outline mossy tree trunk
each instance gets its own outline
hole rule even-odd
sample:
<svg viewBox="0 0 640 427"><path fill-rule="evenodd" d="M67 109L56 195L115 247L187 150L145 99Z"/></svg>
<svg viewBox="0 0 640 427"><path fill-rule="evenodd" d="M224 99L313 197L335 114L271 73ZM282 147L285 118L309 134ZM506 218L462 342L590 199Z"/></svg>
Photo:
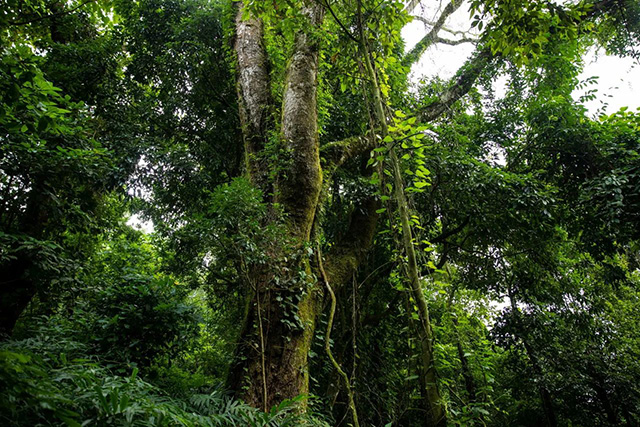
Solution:
<svg viewBox="0 0 640 427"><path fill-rule="evenodd" d="M297 243L298 248L311 247L312 232L323 186L323 167L328 181L334 171L349 159L367 153L375 147L376 141L370 133L325 145L320 158L317 125L318 121L316 100L319 48L315 32L322 24L325 12L320 2L309 0L303 3L302 14L307 21L297 32L287 67L282 99L280 129L276 128L273 112L277 110L272 103L268 57L265 51L262 24L257 16L242 16L243 2L236 2L237 8L235 52L237 56L238 99L245 148L247 175L255 185L262 189L266 199L282 207L288 219L288 238ZM325 296L322 282L309 283L302 289L291 289L283 291L294 301L295 307L282 308L282 290L276 292L269 277L258 271L251 274L250 299L247 304L246 317L229 378L232 388L250 404L265 409L281 401L308 392L307 357L318 317L322 309ZM377 222L379 202L372 198L362 201L353 211L349 230L325 255L325 267L327 278L336 293L351 280L373 239ZM431 121L467 92L487 61L475 61L471 67L466 67L454 85L443 93L440 100L418 113ZM283 164L272 165L264 154L265 144L277 134L288 157ZM295 266L307 272L309 277L319 277L317 266L306 260ZM282 323L294 310L300 327L292 328ZM429 354L430 339L422 339L424 354ZM268 174L278 167L276 182L270 182ZM429 335L430 328L422 329Z"/></svg>
<svg viewBox="0 0 640 427"><path fill-rule="evenodd" d="M293 243L293 251L311 247L312 230L323 184L318 137L317 90L319 45L313 32L322 25L325 10L316 2L309 1L301 10L307 22L296 34L292 53L288 63L282 99L281 129L275 129L270 113L276 110L271 105L268 65L263 38L263 26L258 17L243 17L242 4L237 3L235 52L237 56L238 96L249 178L267 194L272 191L273 197L267 199L279 204L286 215L286 238ZM288 266L289 271L303 271L308 280L287 290L273 284L273 276L250 271L250 299L229 380L231 388L249 404L266 410L284 400L308 393L309 384L308 357L317 320L323 308L325 295L323 284L315 278L320 276L312 259L293 255L295 265ZM336 242L324 259L327 278L335 289L349 281L372 240L376 222L377 200L364 200L352 215L350 228L341 242ZM263 151L270 135L279 135L287 160L278 165L267 164ZM269 183L267 171L280 168L274 183ZM338 156L326 166L332 168L341 163L343 156Z"/></svg>

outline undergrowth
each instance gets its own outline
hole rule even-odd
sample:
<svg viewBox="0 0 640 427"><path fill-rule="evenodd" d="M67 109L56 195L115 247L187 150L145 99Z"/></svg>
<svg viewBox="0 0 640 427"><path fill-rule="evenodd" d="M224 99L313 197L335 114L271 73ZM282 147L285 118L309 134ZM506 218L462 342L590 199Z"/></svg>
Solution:
<svg viewBox="0 0 640 427"><path fill-rule="evenodd" d="M4 391L0 396L0 425L20 426L224 426L316 426L327 425L298 410L304 397L286 401L265 413L232 398L220 388L212 387L195 389L178 397L172 396L157 386L143 379L140 370L130 365L109 362L91 354L91 346L66 338L45 328L38 335L22 340L10 340L0 343L0 389Z"/></svg>

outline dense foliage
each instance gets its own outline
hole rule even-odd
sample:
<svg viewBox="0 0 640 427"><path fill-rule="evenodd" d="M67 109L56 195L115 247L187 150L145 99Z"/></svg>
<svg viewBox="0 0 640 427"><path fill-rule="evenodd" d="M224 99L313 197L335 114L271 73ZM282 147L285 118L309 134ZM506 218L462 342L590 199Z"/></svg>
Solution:
<svg viewBox="0 0 640 427"><path fill-rule="evenodd" d="M443 426L587 426L640 425L640 110L589 112L584 104L596 96L595 77L579 80L587 50L597 47L608 54L640 59L640 3L632 0L571 1L501 0L446 1L433 22L421 15L417 1L382 0L138 0L89 1L5 0L0 3L0 422L4 425L296 426L300 425ZM477 49L451 80L415 77L411 69L436 44L472 43ZM400 32L413 19L426 21L427 36L407 50ZM471 12L468 31L451 30L444 24L457 10ZM147 223L146 232L132 227L133 219Z"/></svg>

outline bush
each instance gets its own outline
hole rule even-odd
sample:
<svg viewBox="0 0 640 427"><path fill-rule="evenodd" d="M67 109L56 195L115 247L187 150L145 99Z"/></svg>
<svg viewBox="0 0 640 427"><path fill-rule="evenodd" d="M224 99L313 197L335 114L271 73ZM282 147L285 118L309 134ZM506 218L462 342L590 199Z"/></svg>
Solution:
<svg viewBox="0 0 640 427"><path fill-rule="evenodd" d="M0 345L0 388L4 391L0 396L0 424L16 426L52 425L80 426L85 425L110 426L285 426L325 425L296 411L301 398L285 402L267 413L263 413L239 401L234 400L218 389L204 393L196 393L184 399L171 398L158 388L139 378L137 368L128 371L126 375L121 374L124 367L107 367L96 357L80 353L88 348L82 344L63 339L56 345L52 343L51 336L40 335L27 340L6 342Z"/></svg>
<svg viewBox="0 0 640 427"><path fill-rule="evenodd" d="M185 301L185 291L177 286L169 277L150 277L131 275L123 278L121 283L106 287L95 295L92 308L95 325L90 328L93 340L98 346L101 353L113 360L132 362L148 367L156 356L160 355L174 357L186 348L198 336L201 320L196 308Z"/></svg>

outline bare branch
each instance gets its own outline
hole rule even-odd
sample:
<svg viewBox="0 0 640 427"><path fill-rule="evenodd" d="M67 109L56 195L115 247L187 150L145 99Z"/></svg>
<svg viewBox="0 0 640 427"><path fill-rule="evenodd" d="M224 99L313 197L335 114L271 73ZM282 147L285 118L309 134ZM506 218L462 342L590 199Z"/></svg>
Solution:
<svg viewBox="0 0 640 427"><path fill-rule="evenodd" d="M447 39L440 37L436 37L435 42L438 43L449 45L453 46L465 43L476 43L478 39L472 38L463 38L456 40Z"/></svg>
<svg viewBox="0 0 640 427"><path fill-rule="evenodd" d="M408 52L402 61L404 66L410 66L419 60L421 56L435 41L439 32L445 24L446 19L456 11L462 4L464 0L452 0L444 9L437 21L434 24L430 32L417 43L415 47Z"/></svg>
<svg viewBox="0 0 640 427"><path fill-rule="evenodd" d="M410 0L405 7L405 11L408 13L410 13L420 4L420 0Z"/></svg>
<svg viewBox="0 0 640 427"><path fill-rule="evenodd" d="M442 26L440 30L445 31L453 35L458 35L465 36L469 34L470 33L460 30L454 30L444 26ZM416 16L415 14L412 18L423 23L424 24L432 27L436 25L435 21L431 21L421 16Z"/></svg>
<svg viewBox="0 0 640 427"><path fill-rule="evenodd" d="M487 66L497 57L491 53L490 49L485 48L480 51L461 68L453 79L448 88L442 93L437 100L419 110L416 114L421 122L429 122L434 120L447 110L452 105L463 96L469 92L478 77Z"/></svg>

